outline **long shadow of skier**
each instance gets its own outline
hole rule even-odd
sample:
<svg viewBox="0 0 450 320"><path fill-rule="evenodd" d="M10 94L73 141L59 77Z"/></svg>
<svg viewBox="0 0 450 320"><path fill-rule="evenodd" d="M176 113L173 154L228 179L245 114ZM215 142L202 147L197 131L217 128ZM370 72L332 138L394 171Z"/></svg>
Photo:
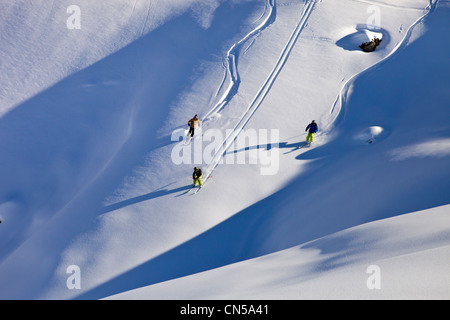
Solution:
<svg viewBox="0 0 450 320"><path fill-rule="evenodd" d="M192 183L188 185L169 190L165 188L163 189L159 189L155 191L139 196L109 205L103 208L99 213L102 214L117 210L134 204L146 201L160 197L176 193L183 191L187 191L191 189Z"/></svg>
<svg viewBox="0 0 450 320"><path fill-rule="evenodd" d="M272 148L287 149L292 149L289 151L287 151L282 154L287 154L295 151L307 146L309 146L307 142L304 140L300 140L302 141L294 142L290 142L284 141L273 145L271 144L262 144L250 146L226 152L236 154L242 152L254 150L262 149L266 151L270 151Z"/></svg>

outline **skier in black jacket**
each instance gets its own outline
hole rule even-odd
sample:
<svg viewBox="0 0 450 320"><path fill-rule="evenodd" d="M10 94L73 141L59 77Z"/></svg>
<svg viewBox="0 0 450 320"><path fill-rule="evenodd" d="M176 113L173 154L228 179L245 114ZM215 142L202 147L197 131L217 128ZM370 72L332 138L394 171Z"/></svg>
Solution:
<svg viewBox="0 0 450 320"><path fill-rule="evenodd" d="M195 187L197 183L197 181L200 187L202 186L202 182L201 180L202 176L202 172L200 168L196 167L194 168L193 177L193 182Z"/></svg>

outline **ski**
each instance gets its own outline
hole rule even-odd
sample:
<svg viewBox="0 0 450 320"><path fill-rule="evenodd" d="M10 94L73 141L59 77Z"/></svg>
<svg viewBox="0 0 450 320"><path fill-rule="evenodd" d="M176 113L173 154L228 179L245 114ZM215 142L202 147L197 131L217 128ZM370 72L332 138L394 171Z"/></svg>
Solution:
<svg viewBox="0 0 450 320"><path fill-rule="evenodd" d="M191 194L199 188L199 186L195 185L196 186L192 186L190 190L188 190L187 194Z"/></svg>
<svg viewBox="0 0 450 320"><path fill-rule="evenodd" d="M213 177L211 176L209 176L202 184L202 186L194 186L189 190L188 194L193 195L197 194L204 186L209 179Z"/></svg>
<svg viewBox="0 0 450 320"><path fill-rule="evenodd" d="M301 148L310 147L311 145L310 141L309 143L307 142L305 143L301 146L299 147Z"/></svg>

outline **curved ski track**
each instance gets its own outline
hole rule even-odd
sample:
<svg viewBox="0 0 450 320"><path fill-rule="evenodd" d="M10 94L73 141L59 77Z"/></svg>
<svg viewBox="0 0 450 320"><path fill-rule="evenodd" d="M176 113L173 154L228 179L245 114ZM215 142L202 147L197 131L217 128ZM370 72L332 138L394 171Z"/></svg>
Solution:
<svg viewBox="0 0 450 320"><path fill-rule="evenodd" d="M226 57L226 72L222 81L217 91L216 96L220 91L227 77L231 77L230 85L219 101L203 118L202 121L207 121L209 117L221 111L225 106L237 93L241 80L238 71L238 57L243 45L252 37L260 33L275 21L276 11L276 7L275 0L267 0L266 7L264 13L258 20L264 16L268 8L270 8L269 12L263 22L249 33L243 38L232 46L228 51Z"/></svg>
<svg viewBox="0 0 450 320"><path fill-rule="evenodd" d="M379 67L400 50L406 47L412 34L412 32L416 25L423 21L428 15L434 11L436 7L439 0L430 0L428 6L423 10L427 11L413 23L407 30L404 37L396 45L392 51L379 61L358 73L354 75L346 81L341 89L334 102L332 106L329 114L333 117L334 113L334 119L332 118L329 125L323 132L325 134L331 131L341 120L345 118L345 104L346 106L348 92L352 84L360 77L366 73Z"/></svg>

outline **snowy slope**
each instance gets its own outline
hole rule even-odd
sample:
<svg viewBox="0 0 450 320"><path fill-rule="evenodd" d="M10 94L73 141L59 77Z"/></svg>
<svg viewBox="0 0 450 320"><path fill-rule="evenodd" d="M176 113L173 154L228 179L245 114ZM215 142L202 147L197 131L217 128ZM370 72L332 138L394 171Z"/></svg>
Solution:
<svg viewBox="0 0 450 320"><path fill-rule="evenodd" d="M317 239L307 243L264 256L197 274L130 291L109 297L111 299L216 299L220 300L237 299L333 299L447 299L449 295L448 288L450 277L446 271L448 267L449 237L449 205L364 224ZM379 267L379 288L371 287L372 268Z"/></svg>
<svg viewBox="0 0 450 320"><path fill-rule="evenodd" d="M367 263L381 266L383 289L374 293L381 298L448 298L449 237L448 208L449 166L448 91L446 50L436 50L435 43L448 48L448 3L406 0L391 4L375 1L292 1L288 0L194 1L121 1L111 4L82 2L82 29L69 31L65 26L67 3L38 5L47 15L36 14L36 4L27 4L22 15L16 5L2 4L2 70L2 116L0 120L1 149L0 190L0 273L0 298L38 299L103 298L117 294L119 298L299 298L374 297L365 285ZM210 181L196 196L187 195L193 163L175 165L172 152L178 145L170 136L186 129L186 121L196 113L201 117L204 139L213 128L225 138L223 147L212 150L212 163L200 163ZM249 164L255 144L242 148L231 143L251 129L278 129L278 145L266 152L278 159L276 175L261 175L264 163ZM396 280L408 264L422 265L431 258L434 271L413 284L417 289L404 295L420 268L408 268L404 278ZM375 33L383 37L381 48L370 55L357 50L358 43ZM299 148L305 139L304 128L314 118L322 129L311 148ZM80 266L82 290L67 289L67 266ZM246 164L219 163L227 146L231 156L245 155ZM379 9L381 30L367 27L373 12ZM255 276L236 287L229 285L246 279L249 273ZM353 281L349 288L341 288L348 281ZM201 145L197 138L191 147ZM256 141L264 149L265 141Z"/></svg>

